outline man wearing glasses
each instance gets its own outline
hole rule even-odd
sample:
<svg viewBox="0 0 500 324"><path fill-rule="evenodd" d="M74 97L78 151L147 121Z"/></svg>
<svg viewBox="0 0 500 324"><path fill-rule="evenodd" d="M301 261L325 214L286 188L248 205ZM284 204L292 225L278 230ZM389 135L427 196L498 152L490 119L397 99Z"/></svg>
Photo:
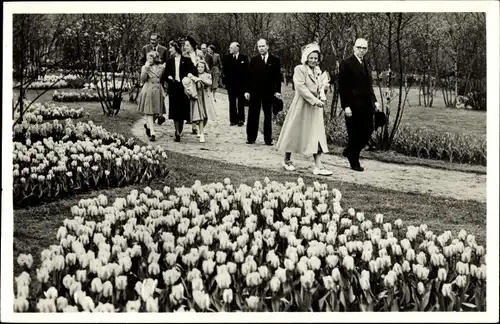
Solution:
<svg viewBox="0 0 500 324"><path fill-rule="evenodd" d="M348 143L343 152L343 156L347 157L352 169L358 171L364 170L359 161L360 152L366 146L373 131L374 112L379 110L379 106L373 89L371 73L366 64L364 57L368 48L368 42L364 39L360 38L356 40L353 50L354 55L346 59L340 64L339 73L339 92L342 108L344 112L348 134Z"/></svg>

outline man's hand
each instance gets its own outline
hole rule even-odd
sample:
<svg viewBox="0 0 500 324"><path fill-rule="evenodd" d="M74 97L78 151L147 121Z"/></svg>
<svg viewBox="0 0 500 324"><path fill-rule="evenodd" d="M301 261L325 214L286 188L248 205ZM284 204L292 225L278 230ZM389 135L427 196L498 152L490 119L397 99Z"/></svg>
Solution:
<svg viewBox="0 0 500 324"><path fill-rule="evenodd" d="M245 99L248 100L250 99L250 95L247 91L244 95Z"/></svg>
<svg viewBox="0 0 500 324"><path fill-rule="evenodd" d="M281 94L277 92L273 95L278 99L281 99Z"/></svg>
<svg viewBox="0 0 500 324"><path fill-rule="evenodd" d="M380 110L380 106L378 102L375 102L375 109L378 113Z"/></svg>
<svg viewBox="0 0 500 324"><path fill-rule="evenodd" d="M345 115L346 117L350 117L352 116L352 112L350 108L351 107L346 107L345 110Z"/></svg>

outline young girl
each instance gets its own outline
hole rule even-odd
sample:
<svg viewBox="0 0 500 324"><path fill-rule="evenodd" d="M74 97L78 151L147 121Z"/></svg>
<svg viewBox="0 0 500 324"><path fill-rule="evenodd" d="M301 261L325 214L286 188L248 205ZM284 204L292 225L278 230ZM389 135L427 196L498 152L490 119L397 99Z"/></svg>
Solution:
<svg viewBox="0 0 500 324"><path fill-rule="evenodd" d="M150 137L150 141L155 141L154 120L156 116L161 116L166 113L165 102L164 104L165 96L163 88L160 83L160 79L165 69L165 64L159 64L159 53L155 51L147 52L147 60L144 66L142 67L140 76L141 80L144 84L138 99L138 110L146 115L146 119L147 123L143 126L145 127L147 136Z"/></svg>
<svg viewBox="0 0 500 324"><path fill-rule="evenodd" d="M211 89L212 83L212 78L208 66L205 61L201 60L196 64L197 72L197 76L189 75L190 78L195 82L197 90L197 99L191 99L191 121L199 127L199 141L204 144L205 138L204 129L209 119L215 119L215 111L213 97Z"/></svg>

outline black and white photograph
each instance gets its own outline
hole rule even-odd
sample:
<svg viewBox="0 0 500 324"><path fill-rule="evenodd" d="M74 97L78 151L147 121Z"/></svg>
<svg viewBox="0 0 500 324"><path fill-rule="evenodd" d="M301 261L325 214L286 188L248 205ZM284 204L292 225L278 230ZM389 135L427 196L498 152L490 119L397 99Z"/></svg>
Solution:
<svg viewBox="0 0 500 324"><path fill-rule="evenodd" d="M499 203L499 2L489 1L222 1L90 2L4 2L2 146L1 321L16 322L306 322L497 322L499 315ZM82 313L68 318L67 312Z"/></svg>

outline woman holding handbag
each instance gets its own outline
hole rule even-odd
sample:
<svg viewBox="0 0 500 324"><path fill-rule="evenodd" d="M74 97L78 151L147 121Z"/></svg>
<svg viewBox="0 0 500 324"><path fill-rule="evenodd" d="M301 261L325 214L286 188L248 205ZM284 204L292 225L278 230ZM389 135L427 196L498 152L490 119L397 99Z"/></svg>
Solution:
<svg viewBox="0 0 500 324"><path fill-rule="evenodd" d="M166 63L164 78L168 85L169 107L169 119L174 120L175 132L175 141L180 143L181 136L184 126L185 121L190 121L190 101L184 90L182 79L191 73L194 73L195 69L191 59L182 55L182 45L176 41L171 41L169 44L169 50L172 56Z"/></svg>

